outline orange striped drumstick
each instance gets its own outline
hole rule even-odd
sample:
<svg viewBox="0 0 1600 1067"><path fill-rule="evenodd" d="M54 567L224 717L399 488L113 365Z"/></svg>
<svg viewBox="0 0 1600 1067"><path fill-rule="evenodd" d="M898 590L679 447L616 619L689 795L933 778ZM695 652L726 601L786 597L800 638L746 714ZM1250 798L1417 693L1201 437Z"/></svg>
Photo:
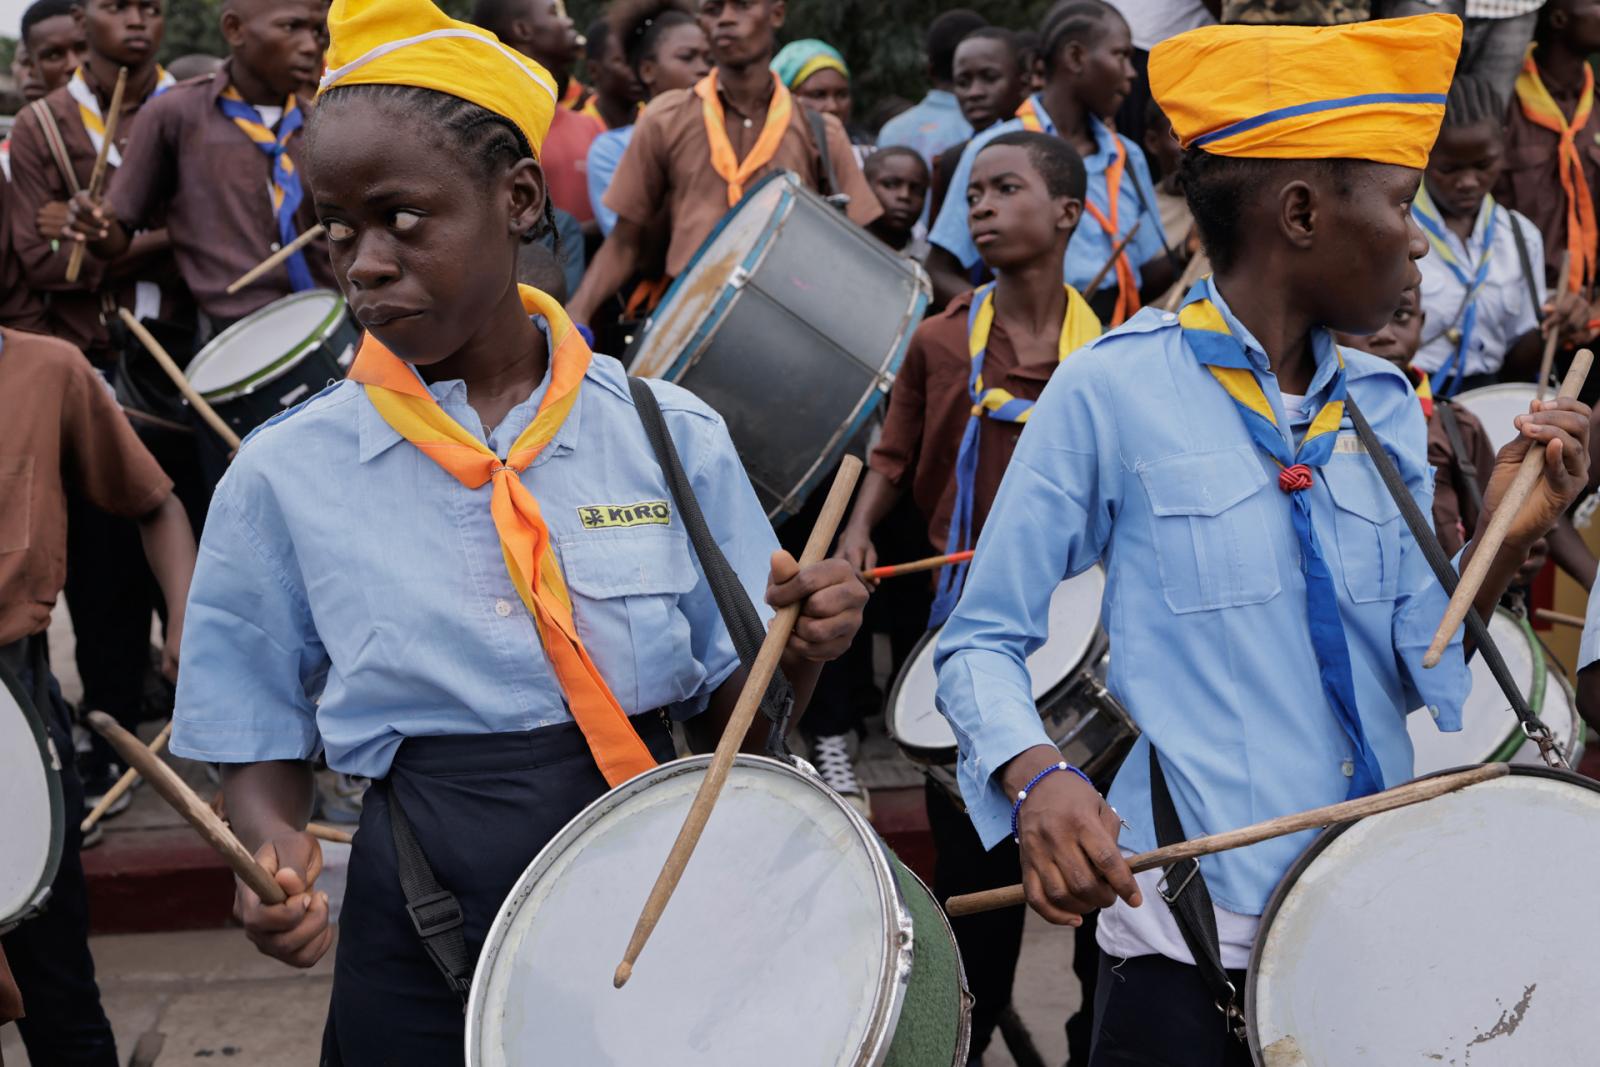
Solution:
<svg viewBox="0 0 1600 1067"><path fill-rule="evenodd" d="M860 571L860 577L864 580L873 581L937 569L947 565L957 564L971 560L974 554L973 549L951 554L936 556L899 564L880 566Z"/></svg>

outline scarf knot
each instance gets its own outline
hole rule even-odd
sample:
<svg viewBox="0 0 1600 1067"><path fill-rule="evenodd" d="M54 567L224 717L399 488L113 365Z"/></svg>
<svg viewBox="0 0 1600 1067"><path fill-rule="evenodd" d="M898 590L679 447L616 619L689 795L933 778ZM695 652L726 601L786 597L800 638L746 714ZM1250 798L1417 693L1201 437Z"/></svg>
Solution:
<svg viewBox="0 0 1600 1067"><path fill-rule="evenodd" d="M1314 483L1312 468L1303 463L1296 463L1281 470L1279 475L1278 482L1280 490L1287 494L1297 493L1310 489Z"/></svg>

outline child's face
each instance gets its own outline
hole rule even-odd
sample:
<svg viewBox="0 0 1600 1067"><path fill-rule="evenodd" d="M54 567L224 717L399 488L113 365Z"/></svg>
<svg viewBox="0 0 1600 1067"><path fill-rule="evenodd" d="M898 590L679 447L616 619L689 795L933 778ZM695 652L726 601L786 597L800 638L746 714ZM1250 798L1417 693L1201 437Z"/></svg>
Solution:
<svg viewBox="0 0 1600 1067"><path fill-rule="evenodd" d="M955 92L964 118L977 131L1012 116L1020 105L1027 91L1019 58L1004 42L991 38L971 38L961 43L956 50L953 63Z"/></svg>
<svg viewBox="0 0 1600 1067"><path fill-rule="evenodd" d="M786 13L783 0L699 0L698 15L701 25L710 41L715 62L730 67L746 66L758 60L764 62L770 59L778 30L782 27Z"/></svg>
<svg viewBox="0 0 1600 1067"><path fill-rule="evenodd" d="M1430 155L1425 172L1425 178L1430 196L1437 207L1447 217L1460 218L1474 215L1500 175L1504 153L1504 132L1498 122L1486 121L1469 126L1442 128Z"/></svg>
<svg viewBox="0 0 1600 1067"><path fill-rule="evenodd" d="M520 237L543 217L544 177L531 159L489 180L480 175L475 160L466 159L450 134L418 132L418 120L403 103L361 97L323 100L306 167L319 221L327 228L331 263L355 318L400 358L419 365L433 364L456 354L487 322L512 285Z"/></svg>
<svg viewBox="0 0 1600 1067"><path fill-rule="evenodd" d="M1091 47L1070 41L1058 51L1053 79L1067 78L1071 82L1073 94L1094 114L1105 121L1114 116L1131 91L1136 72L1132 65L1133 47L1129 28L1120 17L1108 17L1105 30Z"/></svg>
<svg viewBox="0 0 1600 1067"><path fill-rule="evenodd" d="M321 72L323 51L319 31L323 16L320 0L255 0L251 3L235 3L223 17L222 28L235 61L252 72L276 93L286 96L300 87L317 81Z"/></svg>
<svg viewBox="0 0 1600 1067"><path fill-rule="evenodd" d="M85 29L90 51L125 66L141 67L153 60L161 43L164 25L163 10L160 0L90 0L83 9Z"/></svg>
<svg viewBox="0 0 1600 1067"><path fill-rule="evenodd" d="M1419 305L1418 289L1411 288L1406 290L1401 306L1394 313L1389 323L1377 332L1366 336L1357 336L1341 333L1336 335L1339 343L1383 358L1403 368L1409 365L1421 343L1425 316Z"/></svg>
<svg viewBox="0 0 1600 1067"><path fill-rule="evenodd" d="M42 19L29 28L26 53L34 75L45 94L64 85L83 60L88 49L84 28L80 21L69 14Z"/></svg>
<svg viewBox="0 0 1600 1067"><path fill-rule="evenodd" d="M841 124L848 124L851 116L852 99L849 79L837 70L829 68L820 70L808 77L793 90L794 97L805 106L821 114L830 114L838 118Z"/></svg>
<svg viewBox="0 0 1600 1067"><path fill-rule="evenodd" d="M970 233L984 263L994 270L1003 270L1038 260L1042 256L1053 253L1063 229L1070 235L1082 210L1081 201L1052 197L1025 147L999 144L982 150L974 162L967 191Z"/></svg>
<svg viewBox="0 0 1600 1067"><path fill-rule="evenodd" d="M1158 120L1147 125L1144 135L1144 146L1157 163L1163 175L1175 174L1180 166L1182 151L1179 143L1164 115Z"/></svg>
<svg viewBox="0 0 1600 1067"><path fill-rule="evenodd" d="M671 90L692 88L713 69L709 42L702 28L696 23L682 23L662 32L657 42L654 56L643 60L640 65L640 77L650 96Z"/></svg>
<svg viewBox="0 0 1600 1067"><path fill-rule="evenodd" d="M1315 320L1342 332L1367 335L1382 329L1402 302L1404 290L1420 285L1421 275L1415 261L1427 253L1427 241L1409 209L1418 187L1417 169L1365 161L1348 161L1341 172L1291 171L1285 176L1295 179L1264 202L1276 200L1275 213L1260 220L1267 225L1276 220L1280 232L1291 237L1297 252L1286 268L1295 271L1294 286L1308 302Z"/></svg>
<svg viewBox="0 0 1600 1067"><path fill-rule="evenodd" d="M921 159L899 152L875 162L870 184L883 209L882 221L888 230L897 233L909 233L921 216L929 181L927 169Z"/></svg>
<svg viewBox="0 0 1600 1067"><path fill-rule="evenodd" d="M1600 0L1555 0L1550 6L1548 17L1552 38L1562 39L1572 51L1585 55L1600 49Z"/></svg>

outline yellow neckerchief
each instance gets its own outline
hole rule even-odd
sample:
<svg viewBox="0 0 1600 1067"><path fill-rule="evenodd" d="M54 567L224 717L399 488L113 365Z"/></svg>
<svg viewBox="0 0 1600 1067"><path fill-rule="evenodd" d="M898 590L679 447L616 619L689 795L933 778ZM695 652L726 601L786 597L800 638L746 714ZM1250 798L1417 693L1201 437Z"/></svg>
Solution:
<svg viewBox="0 0 1600 1067"><path fill-rule="evenodd" d="M593 354L557 301L532 287L519 286L524 310L546 318L551 336L550 383L533 420L512 445L504 461L446 413L411 368L368 333L348 377L364 385L366 395L384 421L468 488L477 489L492 481L489 504L509 575L525 607L534 616L543 649L573 716L607 782L613 787L656 764L583 646L573 618L571 600L537 500L520 476L555 436L574 406Z"/></svg>
<svg viewBox="0 0 1600 1067"><path fill-rule="evenodd" d="M88 85L81 65L72 75L67 84L69 94L77 104L80 120L97 155L104 141L105 121L100 104L94 92ZM176 79L159 64L156 69L157 79L149 100L159 95L176 83ZM121 167L121 155L114 143L107 153L107 164L112 167Z"/></svg>
<svg viewBox="0 0 1600 1067"><path fill-rule="evenodd" d="M745 184L772 160L788 127L791 117L792 99L789 91L774 74L774 93L768 107L765 122L756 143L742 162L736 157L728 135L723 107L717 89L718 71L714 70L695 86L695 93L701 98L703 118L710 149L711 166L728 185L728 206L733 207L742 197Z"/></svg>

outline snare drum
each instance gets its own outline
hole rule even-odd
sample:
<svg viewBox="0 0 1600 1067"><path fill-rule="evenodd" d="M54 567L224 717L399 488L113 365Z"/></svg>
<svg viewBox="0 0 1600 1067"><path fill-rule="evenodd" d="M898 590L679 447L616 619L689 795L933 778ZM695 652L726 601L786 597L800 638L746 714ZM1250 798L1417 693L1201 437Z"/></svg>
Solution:
<svg viewBox="0 0 1600 1067"><path fill-rule="evenodd" d="M1481 655L1473 658L1469 666L1473 684L1462 713L1462 728L1459 732L1441 733L1430 720L1430 713L1426 708L1412 712L1406 723L1414 749L1414 773L1419 776L1467 764L1526 758L1525 746L1531 746L1533 761L1543 763ZM1530 709L1548 725L1564 757L1573 758L1581 733L1573 700L1552 700L1552 693L1560 692L1563 682L1552 682L1544 650L1526 620L1501 607L1489 622L1489 630Z"/></svg>
<svg viewBox="0 0 1600 1067"><path fill-rule="evenodd" d="M213 339L192 360L185 371L191 385L241 437L280 412L320 391L329 381L343 378L360 342L361 332L348 314L346 304L338 293L327 290L308 290L285 297L236 322Z"/></svg>
<svg viewBox="0 0 1600 1067"><path fill-rule="evenodd" d="M930 296L930 283L920 265L891 251L787 172L776 172L757 183L712 232L646 323L627 357L631 374L679 383L721 414L764 509L775 523L793 515L834 467L882 401Z"/></svg>
<svg viewBox="0 0 1600 1067"><path fill-rule="evenodd" d="M812 775L770 758L741 755L669 905L625 988L614 990L611 979L633 923L682 825L710 758L692 757L655 767L599 798L550 841L515 885L491 927L478 962L467 1007L465 1060L470 1067L509 1067L522 1064L651 1064L660 1067L965 1066L968 1054L970 1000L954 938L931 894L886 848L863 818Z"/></svg>
<svg viewBox="0 0 1600 1067"><path fill-rule="evenodd" d="M1322 832L1285 876L1266 908L1249 965L1245 1004L1249 1042L1256 1063L1265 1067L1343 1067L1442 1064L1500 1067L1591 1064L1596 1056L1588 1026L1594 989L1600 988L1600 928L1594 921L1591 891L1600 872L1600 782L1543 768L1516 766L1510 776Z"/></svg>
<svg viewBox="0 0 1600 1067"><path fill-rule="evenodd" d="M1497 452L1518 435L1513 419L1517 416L1528 413L1530 404L1537 396L1537 389L1532 383L1502 383L1460 393L1453 401L1465 407L1480 420L1493 449Z"/></svg>
<svg viewBox="0 0 1600 1067"><path fill-rule="evenodd" d="M1104 572L1096 566L1060 584L1051 597L1046 642L1026 659L1034 696L1048 733L1072 762L1094 778L1113 768L1139 733L1119 703L1103 687L1109 646L1098 622L1105 581ZM939 630L925 634L910 656L891 690L886 718L888 732L910 759L926 766L934 779L954 793L948 767L957 760L957 741L949 723L934 705L937 681L933 658Z"/></svg>
<svg viewBox="0 0 1600 1067"><path fill-rule="evenodd" d="M0 761L0 811L5 814L0 820L0 933L7 931L35 913L48 897L61 857L65 836L65 819L59 760L46 728L27 695L7 672L0 673Z"/></svg>

